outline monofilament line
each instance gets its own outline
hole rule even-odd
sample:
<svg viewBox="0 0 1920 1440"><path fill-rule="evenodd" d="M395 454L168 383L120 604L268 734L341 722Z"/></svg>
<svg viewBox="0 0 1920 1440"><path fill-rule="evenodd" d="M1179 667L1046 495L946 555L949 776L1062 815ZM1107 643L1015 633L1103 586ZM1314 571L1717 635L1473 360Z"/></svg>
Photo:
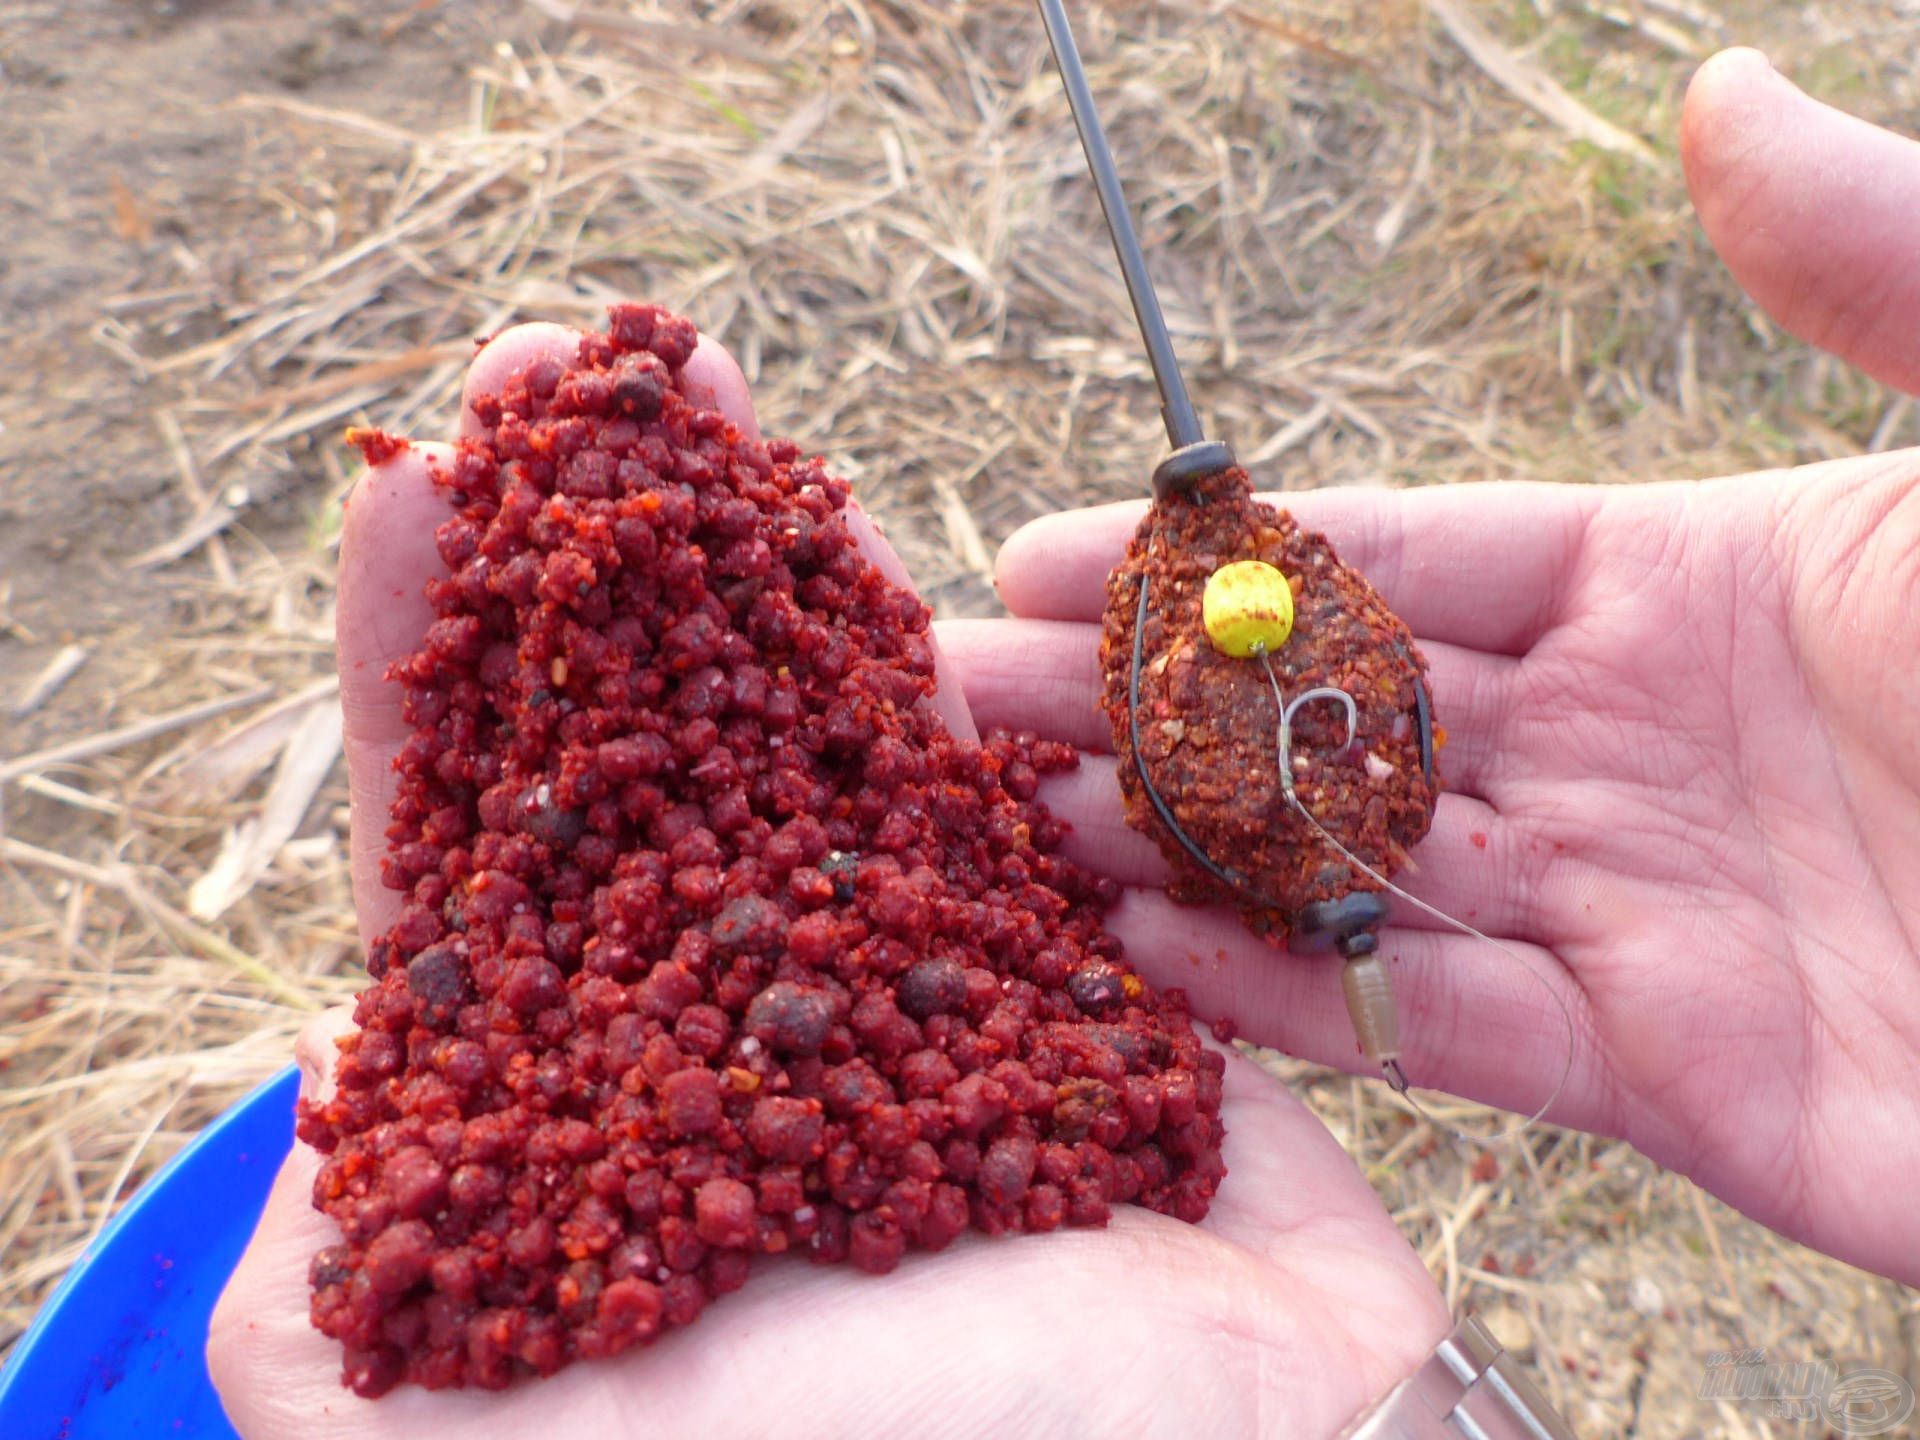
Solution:
<svg viewBox="0 0 1920 1440"><path fill-rule="evenodd" d="M1535 984L1542 988L1559 1009L1565 1028L1566 1052L1561 1076L1544 1102L1527 1118L1491 1137L1478 1137L1433 1117L1405 1087L1404 1072L1393 1086L1424 1119L1467 1143L1489 1145L1507 1142L1541 1120L1559 1098L1569 1080L1574 1059L1575 1029L1571 1010L1564 999L1516 948L1454 917L1401 888L1352 851L1315 817L1296 792L1292 769L1292 717L1303 705L1320 700L1337 700L1346 706L1349 744L1357 731L1357 707L1351 695L1335 687L1319 687L1286 701L1269 654L1259 651L1279 713L1276 735L1276 754L1284 796L1293 808L1320 837L1351 864L1399 898L1446 925L1499 950L1515 962Z"/></svg>

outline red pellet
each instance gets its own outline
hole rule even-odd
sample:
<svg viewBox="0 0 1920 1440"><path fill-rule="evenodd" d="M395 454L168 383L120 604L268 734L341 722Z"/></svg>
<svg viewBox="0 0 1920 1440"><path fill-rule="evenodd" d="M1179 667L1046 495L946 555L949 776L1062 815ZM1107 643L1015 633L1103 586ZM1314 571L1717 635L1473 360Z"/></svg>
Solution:
<svg viewBox="0 0 1920 1440"><path fill-rule="evenodd" d="M1100 917L1117 892L1056 853L1064 829L1035 800L1039 777L1073 765L1071 749L1020 735L958 742L926 702L934 684L926 609L859 554L845 520L847 485L786 442L758 443L685 397L680 372L698 341L692 324L651 307L621 306L568 365L542 361L472 407L488 434L463 441L437 477L458 508L437 537L450 574L428 586L437 617L419 653L392 667L415 732L400 754L385 880L405 896L400 918L376 943L331 1100L302 1106L298 1130L324 1157L313 1197L343 1236L313 1259L312 1320L343 1346L345 1382L369 1397L401 1384L497 1387L649 1342L749 1280L755 1256L797 1255L880 1274L975 1227L991 1233L1100 1223L1124 1201L1198 1221L1221 1180L1220 1059L1198 1043L1179 992L1157 994L1128 969ZM357 438L371 463L395 453L399 442L371 432Z"/></svg>

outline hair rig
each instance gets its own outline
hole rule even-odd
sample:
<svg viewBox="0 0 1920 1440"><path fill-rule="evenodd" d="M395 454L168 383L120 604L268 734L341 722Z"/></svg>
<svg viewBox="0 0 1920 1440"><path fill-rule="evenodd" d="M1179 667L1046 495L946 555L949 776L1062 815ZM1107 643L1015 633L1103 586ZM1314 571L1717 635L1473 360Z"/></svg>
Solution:
<svg viewBox="0 0 1920 1440"><path fill-rule="evenodd" d="M1038 0L1152 369L1172 450L1153 473L1153 501L1108 584L1102 643L1103 705L1111 721L1128 821L1155 840L1175 872L1169 893L1182 903L1231 903L1255 931L1298 952L1334 950L1344 959L1343 993L1361 1050L1397 1092L1407 1095L1391 976L1378 953L1389 893L1506 953L1546 986L1518 952L1409 895L1390 879L1430 828L1440 789L1435 754L1445 742L1428 696L1427 667L1411 633L1361 574L1341 563L1325 537L1302 529L1288 513L1256 499L1228 444L1206 437L1189 396L1061 0ZM1549 985L1567 1023L1571 1065L1572 1016Z"/></svg>

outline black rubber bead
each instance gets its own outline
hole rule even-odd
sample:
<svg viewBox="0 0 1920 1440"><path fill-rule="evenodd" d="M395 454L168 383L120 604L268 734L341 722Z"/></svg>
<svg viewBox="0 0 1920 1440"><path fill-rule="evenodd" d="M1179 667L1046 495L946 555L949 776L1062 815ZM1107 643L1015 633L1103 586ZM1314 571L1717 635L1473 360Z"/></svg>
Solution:
<svg viewBox="0 0 1920 1440"><path fill-rule="evenodd" d="M1337 900L1318 902L1305 907L1298 913L1289 946L1297 953L1315 953L1335 949L1344 941L1363 932L1372 930L1384 922L1389 913L1388 903L1380 894L1367 891L1355 891Z"/></svg>

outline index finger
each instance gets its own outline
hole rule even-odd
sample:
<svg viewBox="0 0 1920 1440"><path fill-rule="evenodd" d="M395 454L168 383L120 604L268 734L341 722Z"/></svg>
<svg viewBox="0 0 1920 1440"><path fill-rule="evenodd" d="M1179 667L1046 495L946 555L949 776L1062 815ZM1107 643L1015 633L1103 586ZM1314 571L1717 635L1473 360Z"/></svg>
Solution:
<svg viewBox="0 0 1920 1440"><path fill-rule="evenodd" d="M1495 482L1403 490L1345 488L1260 497L1292 513L1304 527L1326 533L1344 562L1363 573L1418 637L1491 653L1522 656L1557 619L1576 577L1582 542L1604 492L1591 487L1527 482ZM995 572L999 594L1012 613L1025 618L1094 621L1103 613L1107 575L1120 560L1147 507L1143 502L1124 502L1040 518L1019 529L1002 547Z"/></svg>

